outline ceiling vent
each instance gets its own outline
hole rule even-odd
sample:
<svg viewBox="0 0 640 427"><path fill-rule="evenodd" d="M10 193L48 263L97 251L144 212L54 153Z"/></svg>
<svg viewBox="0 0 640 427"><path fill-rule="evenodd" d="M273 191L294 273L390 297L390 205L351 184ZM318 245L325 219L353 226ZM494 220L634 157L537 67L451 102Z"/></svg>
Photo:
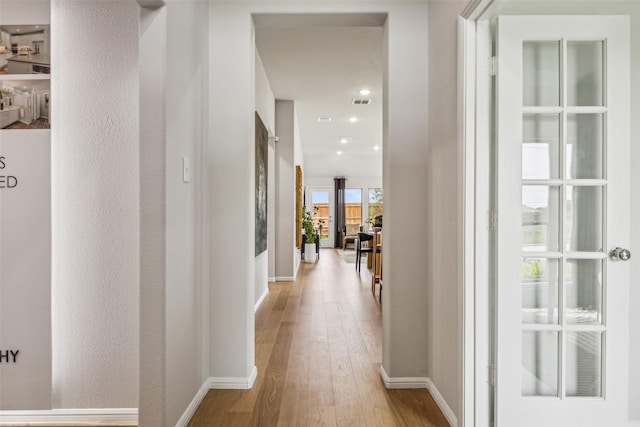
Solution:
<svg viewBox="0 0 640 427"><path fill-rule="evenodd" d="M316 120L320 123L330 123L332 119L328 116L321 116Z"/></svg>
<svg viewBox="0 0 640 427"><path fill-rule="evenodd" d="M368 105L371 103L371 99L355 99L355 97L352 101L352 104L357 105Z"/></svg>

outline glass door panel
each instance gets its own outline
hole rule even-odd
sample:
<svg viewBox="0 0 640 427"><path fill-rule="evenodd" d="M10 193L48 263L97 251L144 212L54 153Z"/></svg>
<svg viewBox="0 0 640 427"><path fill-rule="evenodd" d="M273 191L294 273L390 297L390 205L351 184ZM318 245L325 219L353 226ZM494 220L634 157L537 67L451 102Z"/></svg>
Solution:
<svg viewBox="0 0 640 427"><path fill-rule="evenodd" d="M522 324L558 324L559 276L559 263L557 259L534 258L523 258L522 267L522 280L521 284L522 302Z"/></svg>
<svg viewBox="0 0 640 427"><path fill-rule="evenodd" d="M566 166L566 178L571 179L602 179L604 176L604 114L581 114L567 114L567 140L565 152Z"/></svg>
<svg viewBox="0 0 640 427"><path fill-rule="evenodd" d="M559 371L557 354L558 352L558 333L545 331L523 331L522 336L522 396L558 396L558 375Z"/></svg>
<svg viewBox="0 0 640 427"><path fill-rule="evenodd" d="M602 309L604 241L605 231L603 209L606 193L604 159L606 141L604 126L606 110L602 109L604 80L603 66L605 50L602 42L562 41L524 41L522 45L522 79L523 83L521 172L522 242L521 308L522 312L522 397L555 396L560 397L599 396L602 372L600 355L604 314ZM597 112L573 112L570 107L602 108ZM577 331L571 329L578 324L583 330ZM599 330L587 330L591 324Z"/></svg>
<svg viewBox="0 0 640 427"><path fill-rule="evenodd" d="M560 215L560 188L556 186L534 185L522 185L522 250L526 252L532 251L553 252L558 251L560 244L560 224L558 220Z"/></svg>
<svg viewBox="0 0 640 427"><path fill-rule="evenodd" d="M522 153L523 179L544 179L559 178L560 152L560 114L524 114L523 125L523 136Z"/></svg>
<svg viewBox="0 0 640 427"><path fill-rule="evenodd" d="M604 50L603 41L568 41L566 44L567 58L566 64L567 72L567 105L572 106L603 106L604 71Z"/></svg>
<svg viewBox="0 0 640 427"><path fill-rule="evenodd" d="M325 247L333 247L333 231L331 226L333 214L333 202L332 191L328 189L314 189L310 190L312 214L315 229L317 229L320 237L320 246Z"/></svg>
<svg viewBox="0 0 640 427"><path fill-rule="evenodd" d="M558 106L560 103L560 43L557 41L525 41L522 47L523 63L523 97L525 106Z"/></svg>
<svg viewBox="0 0 640 427"><path fill-rule="evenodd" d="M602 344L604 334L599 332L577 331L571 331L566 333L566 387L565 395L569 397L598 397L602 396Z"/></svg>
<svg viewBox="0 0 640 427"><path fill-rule="evenodd" d="M568 259L565 265L565 294L564 298L565 302L565 324L587 324L594 325L603 323L602 309L603 289L603 260L599 259Z"/></svg>
<svg viewBox="0 0 640 427"><path fill-rule="evenodd" d="M565 249L570 252L584 251L591 252L603 252L603 234L604 230L603 217L603 199L605 190L603 186L582 186L566 185L565 190L566 199L565 206Z"/></svg>

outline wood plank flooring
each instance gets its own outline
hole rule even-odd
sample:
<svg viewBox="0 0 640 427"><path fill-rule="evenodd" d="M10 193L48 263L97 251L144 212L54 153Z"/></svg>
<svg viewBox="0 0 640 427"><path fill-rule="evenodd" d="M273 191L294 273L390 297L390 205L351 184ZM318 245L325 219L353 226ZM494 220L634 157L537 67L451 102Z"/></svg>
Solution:
<svg viewBox="0 0 640 427"><path fill-rule="evenodd" d="M364 267L359 275L355 270L355 264L346 264L336 250L324 249L317 264L302 264L296 281L271 284L269 294L256 314L256 361L258 377L252 390L210 390L191 420L189 427L228 426L424 426L447 427L448 423L427 390L386 390L380 379L379 372L382 358L381 347L381 307L371 293L371 275Z"/></svg>

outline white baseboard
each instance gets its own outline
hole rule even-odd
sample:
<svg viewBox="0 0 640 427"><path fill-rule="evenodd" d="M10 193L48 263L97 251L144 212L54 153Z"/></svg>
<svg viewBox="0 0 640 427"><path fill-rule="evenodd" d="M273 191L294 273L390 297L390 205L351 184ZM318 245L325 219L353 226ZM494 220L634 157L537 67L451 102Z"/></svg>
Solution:
<svg viewBox="0 0 640 427"><path fill-rule="evenodd" d="M383 366L380 367L380 375L384 384L387 389L413 389L426 388L429 392L435 401L450 425L452 427L457 427L458 425L457 418L430 378L426 377L389 377L386 372Z"/></svg>
<svg viewBox="0 0 640 427"><path fill-rule="evenodd" d="M255 382L257 375L257 367L254 366L250 376L246 378L240 377L211 377L207 378L179 420L175 427L187 427L191 419L210 389L251 389Z"/></svg>
<svg viewBox="0 0 640 427"><path fill-rule="evenodd" d="M268 283L274 283L276 282L276 278L274 277L269 277L268 279Z"/></svg>
<svg viewBox="0 0 640 427"><path fill-rule="evenodd" d="M92 408L90 409L63 409L41 410L14 410L0 411L0 426L15 426L19 425L40 426L64 426L62 425L89 426L109 425L116 426L138 426L138 408Z"/></svg>
<svg viewBox="0 0 640 427"><path fill-rule="evenodd" d="M257 311L267 296L269 292L269 288L267 287L256 303L254 307L254 312L258 312Z"/></svg>
<svg viewBox="0 0 640 427"><path fill-rule="evenodd" d="M380 369L380 374L384 384L387 389L412 389L427 388L429 380L427 377L389 377L386 372L382 365Z"/></svg>
<svg viewBox="0 0 640 427"><path fill-rule="evenodd" d="M434 383L428 378L428 383L427 388L433 398L449 423L451 427L457 427L458 425L457 417L455 415L453 411L448 405L446 401L440 393Z"/></svg>
<svg viewBox="0 0 640 427"><path fill-rule="evenodd" d="M187 427L191 419L202 402L209 390L211 389L209 381L211 379L207 379L203 384L181 417L178 421L175 427Z"/></svg>
<svg viewBox="0 0 640 427"><path fill-rule="evenodd" d="M295 281L295 277L289 276L277 276L275 279L276 282L290 282Z"/></svg>
<svg viewBox="0 0 640 427"><path fill-rule="evenodd" d="M208 379L209 389L251 389L253 386L257 377L257 368L255 365L249 377L211 377Z"/></svg>

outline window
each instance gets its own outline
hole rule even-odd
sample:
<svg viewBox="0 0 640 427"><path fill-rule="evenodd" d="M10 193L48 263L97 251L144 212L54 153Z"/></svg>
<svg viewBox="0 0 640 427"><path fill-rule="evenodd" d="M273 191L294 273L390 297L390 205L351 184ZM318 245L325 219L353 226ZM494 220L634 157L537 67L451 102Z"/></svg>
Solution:
<svg viewBox="0 0 640 427"><path fill-rule="evenodd" d="M362 189L345 189L345 224L362 224Z"/></svg>
<svg viewBox="0 0 640 427"><path fill-rule="evenodd" d="M368 217L371 221L376 215L382 215L383 211L383 188L369 188L368 207Z"/></svg>

